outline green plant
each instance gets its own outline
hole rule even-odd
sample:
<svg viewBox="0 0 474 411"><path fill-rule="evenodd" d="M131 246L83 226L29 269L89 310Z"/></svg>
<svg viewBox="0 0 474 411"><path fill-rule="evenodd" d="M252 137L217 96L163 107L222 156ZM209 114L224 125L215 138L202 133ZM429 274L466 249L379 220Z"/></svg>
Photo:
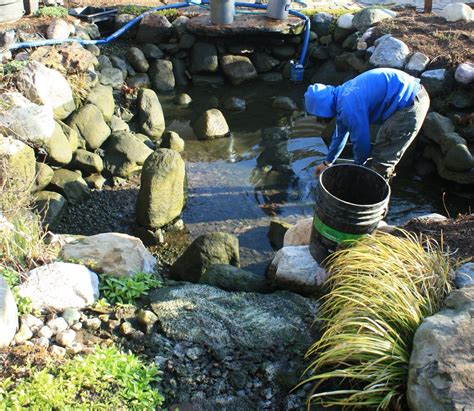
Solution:
<svg viewBox="0 0 474 411"><path fill-rule="evenodd" d="M162 285L152 274L142 273L138 273L132 277L114 277L106 275L102 275L99 287L101 294L109 303L132 304L134 300L146 294L151 288L158 287Z"/></svg>
<svg viewBox="0 0 474 411"><path fill-rule="evenodd" d="M145 12L151 8L146 6L130 5L125 5L123 6L119 6L119 14L129 14L137 16ZM179 11L175 9L167 9L165 10L161 10L155 13L165 16L171 20L172 20L179 15Z"/></svg>
<svg viewBox="0 0 474 411"><path fill-rule="evenodd" d="M24 69L28 63L28 61L21 61L13 60L3 64L3 74L5 75L9 75L20 71Z"/></svg>
<svg viewBox="0 0 474 411"><path fill-rule="evenodd" d="M19 288L15 287L11 289L16 302L19 315L26 315L32 312L33 311L32 306L32 300L28 297L24 297L19 294L18 289Z"/></svg>
<svg viewBox="0 0 474 411"><path fill-rule="evenodd" d="M0 268L0 274L6 282L9 287L12 288L20 284L20 274L17 272L9 268Z"/></svg>
<svg viewBox="0 0 474 411"><path fill-rule="evenodd" d="M43 7L38 10L37 15L43 17L65 17L69 14L67 8L60 6L45 6L47 7Z"/></svg>
<svg viewBox="0 0 474 411"><path fill-rule="evenodd" d="M404 410L408 367L414 333L424 318L438 311L444 298L451 288L449 279L450 261L437 244L402 231L400 237L382 233L359 240L349 248L337 252L326 262L330 273L328 284L330 291L323 299L320 313L324 322L323 335L306 353L313 360L307 371L310 375L300 384L313 383L313 389L308 401L316 401L325 406L341 406L345 409L356 408L391 410Z"/></svg>
<svg viewBox="0 0 474 411"><path fill-rule="evenodd" d="M33 409L129 409L154 410L162 404L164 397L153 387L159 380L160 373L155 365L144 364L140 359L133 355L120 352L116 347L112 346L107 348L97 348L94 353L86 356L77 356L58 366L52 360L41 370L31 369L31 364L28 369L22 372L27 378L8 378L0 382L0 409L10 409L19 410L24 408Z"/></svg>

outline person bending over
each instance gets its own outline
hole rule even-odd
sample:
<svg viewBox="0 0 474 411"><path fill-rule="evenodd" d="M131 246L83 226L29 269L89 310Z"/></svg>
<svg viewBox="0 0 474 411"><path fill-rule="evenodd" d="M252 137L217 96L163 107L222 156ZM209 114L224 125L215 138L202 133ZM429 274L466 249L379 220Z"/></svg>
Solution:
<svg viewBox="0 0 474 411"><path fill-rule="evenodd" d="M368 71L337 87L316 83L309 86L305 94L305 104L307 112L312 115L325 118L336 117L336 129L333 135L326 160L316 167L316 175L320 174L324 169L331 166L339 156L349 137L353 147L354 163L368 166L367 160L372 157L370 167L388 180L393 176L395 167L420 130L430 105L430 98L419 80L400 70L385 68L379 68ZM372 149L370 139L370 124L381 124Z"/></svg>

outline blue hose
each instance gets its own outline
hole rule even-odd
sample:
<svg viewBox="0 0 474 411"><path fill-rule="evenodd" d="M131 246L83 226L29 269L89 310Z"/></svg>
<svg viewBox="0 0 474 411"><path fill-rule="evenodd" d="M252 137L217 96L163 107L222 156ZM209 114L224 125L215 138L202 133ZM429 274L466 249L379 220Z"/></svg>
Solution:
<svg viewBox="0 0 474 411"><path fill-rule="evenodd" d="M15 43L8 48L11 50L25 48L56 45L66 43L78 43L82 45L104 45L114 40L123 34L149 14L162 10L183 8L198 4L190 2L183 2L181 3L171 4L152 8L131 20L116 31L104 39L86 40L75 38L52 40L43 40L28 42ZM304 65L308 47L310 31L310 21L308 17L303 14L293 10L289 10L290 14L305 20L305 34L302 51L299 60L299 64ZM236 2L234 6L266 10L267 6L262 4ZM202 0L201 5L209 4L209 0Z"/></svg>

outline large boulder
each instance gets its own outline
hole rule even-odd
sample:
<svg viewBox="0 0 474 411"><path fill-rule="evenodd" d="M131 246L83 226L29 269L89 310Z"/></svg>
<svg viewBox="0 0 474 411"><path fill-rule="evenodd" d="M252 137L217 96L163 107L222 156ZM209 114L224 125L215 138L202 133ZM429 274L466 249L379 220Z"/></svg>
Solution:
<svg viewBox="0 0 474 411"><path fill-rule="evenodd" d="M8 285L0 274L0 349L8 347L15 335L18 325L18 312L15 299Z"/></svg>
<svg viewBox="0 0 474 411"><path fill-rule="evenodd" d="M474 13L469 5L459 2L455 3L451 3L445 6L439 13L440 16L444 18L448 21L453 22L462 20L467 22L474 21Z"/></svg>
<svg viewBox="0 0 474 411"><path fill-rule="evenodd" d="M425 319L415 333L410 361L407 394L408 401L411 411L425 411L466 410L471 409L474 402L474 357L473 352L474 330L474 319L472 315L474 308L474 287L466 287L449 295L445 302L446 308L434 315Z"/></svg>
<svg viewBox="0 0 474 411"><path fill-rule="evenodd" d="M92 149L96 149L100 147L110 135L110 129L107 124L106 124L102 113L97 106L90 104L85 104L71 116L68 122L69 126L77 131L87 143L88 148Z"/></svg>
<svg viewBox="0 0 474 411"><path fill-rule="evenodd" d="M35 173L35 180L34 184L32 188L32 192L38 192L42 190L48 186L54 174L54 170L46 164L41 162L36 162Z"/></svg>
<svg viewBox="0 0 474 411"><path fill-rule="evenodd" d="M49 226L50 229L55 229L60 222L66 210L67 206L67 200L60 194L56 192L50 191L42 191L38 193L34 196L35 203L34 208L38 211L41 216L44 223Z"/></svg>
<svg viewBox="0 0 474 411"><path fill-rule="evenodd" d="M191 53L191 62L190 69L192 73L209 72L216 72L218 69L218 60L217 49L215 45L213 44L201 42L196 42L193 47Z"/></svg>
<svg viewBox="0 0 474 411"><path fill-rule="evenodd" d="M168 39L173 33L173 27L166 17L156 13L150 13L143 18L140 22L136 39L138 42L147 43L153 43L157 44L162 42Z"/></svg>
<svg viewBox="0 0 474 411"><path fill-rule="evenodd" d="M428 93L432 96L441 95L445 93L449 93L451 86L452 81L451 77L446 69L437 69L433 70L427 70L421 74L421 83L426 89Z"/></svg>
<svg viewBox="0 0 474 411"><path fill-rule="evenodd" d="M268 72L281 63L276 59L266 53L262 52L256 52L251 55L251 59L254 66L258 73Z"/></svg>
<svg viewBox="0 0 474 411"><path fill-rule="evenodd" d="M113 95L113 91L112 87L99 84L92 89L86 99L86 102L95 105L101 112L105 120L109 122L115 110L115 103Z"/></svg>
<svg viewBox="0 0 474 411"><path fill-rule="evenodd" d="M368 7L355 14L352 20L352 24L358 31L363 32L373 25L383 20L394 18L396 14L391 11L386 9Z"/></svg>
<svg viewBox="0 0 474 411"><path fill-rule="evenodd" d="M451 147L446 154L444 159L444 163L447 168L454 171L467 171L474 167L474 158L465 144L458 144Z"/></svg>
<svg viewBox="0 0 474 411"><path fill-rule="evenodd" d="M140 189L138 195L136 207L136 217L139 224L146 227L155 228L159 228L169 223L174 219L179 216L184 206L185 176L185 165L180 155L175 151L167 149L157 149L154 153L147 158L142 169Z"/></svg>
<svg viewBox="0 0 474 411"><path fill-rule="evenodd" d="M240 265L239 246L237 238L231 234L218 232L213 232L201 236L194 240L192 243L171 267L170 272L172 278L179 280L195 282L199 281L202 275L211 265L218 264L229 264L237 267Z"/></svg>
<svg viewBox="0 0 474 411"><path fill-rule="evenodd" d="M222 112L217 109L210 109L203 113L198 119L193 126L194 132L199 139L204 140L209 140L217 138L222 137L229 133L229 127Z"/></svg>
<svg viewBox="0 0 474 411"><path fill-rule="evenodd" d="M139 73L146 73L150 66L142 50L136 47L130 47L127 52L127 60L135 70Z"/></svg>
<svg viewBox="0 0 474 411"><path fill-rule="evenodd" d="M97 275L84 266L75 264L60 262L55 262L32 270L26 274L26 279L18 288L20 296L30 298L32 302L32 307L39 310L48 309L62 311L68 308L84 308L94 303L99 298L99 291L98 287L99 283Z"/></svg>
<svg viewBox="0 0 474 411"><path fill-rule="evenodd" d="M328 277L327 272L319 266L310 253L308 246L285 246L277 252L268 270L268 280L271 285L277 288L283 289L287 289L294 292L306 295L313 294L321 291L321 286Z"/></svg>
<svg viewBox="0 0 474 411"><path fill-rule="evenodd" d="M154 91L149 89L140 89L138 96L139 124L142 132L155 141L161 137L165 129L165 121L163 111L158 97Z"/></svg>
<svg viewBox="0 0 474 411"><path fill-rule="evenodd" d="M126 178L140 171L145 161L153 152L146 144L135 135L129 132L119 132L113 134L104 145L104 166L107 171L114 176Z"/></svg>
<svg viewBox="0 0 474 411"><path fill-rule="evenodd" d="M18 140L0 135L0 181L5 190L3 193L10 190L14 192L18 190L28 190L32 187L35 180L36 170L35 163L36 165L34 150L24 143Z"/></svg>
<svg viewBox="0 0 474 411"><path fill-rule="evenodd" d="M73 153L72 151L72 147L70 142L64 133L63 129L59 123L56 123L54 131L51 137L43 146L47 154L47 161L53 166L63 166L69 164L72 158Z"/></svg>
<svg viewBox="0 0 474 411"><path fill-rule="evenodd" d="M185 341L205 347L220 359L241 353L260 364L269 353L281 353L277 356L282 360L295 355L302 356L304 352L313 341L311 326L316 314L316 305L313 301L288 292L279 292L271 294L260 294L240 292L231 293L206 285L189 284L170 288L158 289L149 296L152 309L158 317L160 328L165 335L174 341Z"/></svg>
<svg viewBox="0 0 474 411"><path fill-rule="evenodd" d="M233 85L239 85L247 81L253 80L257 78L257 71L248 57L244 56L226 55L221 58L221 66L224 73L229 79Z"/></svg>
<svg viewBox="0 0 474 411"><path fill-rule="evenodd" d="M424 135L437 144L440 148L442 153L445 154L458 144L466 145L467 141L454 131L455 127L452 121L447 117L435 112L430 112L426 117L423 126L423 131Z"/></svg>
<svg viewBox="0 0 474 411"><path fill-rule="evenodd" d="M156 263L156 259L144 246L141 240L126 234L118 233L103 233L94 236L78 238L76 241L65 243L62 253L64 260L72 259L87 264L92 264L100 272L118 277L132 276L140 272L149 273L153 273Z"/></svg>
<svg viewBox="0 0 474 411"><path fill-rule="evenodd" d="M388 67L402 69L404 66L410 54L410 50L406 44L400 40L390 36L391 35L387 35L381 38L376 47L369 60L371 64L377 67Z"/></svg>
<svg viewBox="0 0 474 411"><path fill-rule="evenodd" d="M90 191L86 182L79 173L65 169L59 169L54 171L54 174L50 184L50 187L61 194L72 204L78 204L88 198L90 194Z"/></svg>
<svg viewBox="0 0 474 411"><path fill-rule="evenodd" d="M53 108L55 116L60 119L66 118L76 109L71 88L64 76L57 71L49 68L42 64L36 61L30 61L23 71L16 77L18 89L31 101L35 103L50 106Z"/></svg>
<svg viewBox="0 0 474 411"><path fill-rule="evenodd" d="M7 135L13 135L23 141L32 143L36 146L42 146L50 140L55 130L56 124L54 120L54 114L51 106L38 105L31 102L18 92L8 92L0 94L0 133Z"/></svg>
<svg viewBox="0 0 474 411"><path fill-rule="evenodd" d="M228 264L213 264L200 276L199 283L211 285L227 291L262 292L268 292L269 288L267 283L265 277Z"/></svg>
<svg viewBox="0 0 474 411"><path fill-rule="evenodd" d="M332 15L326 12L321 12L316 14L312 17L311 26L311 30L315 32L319 38L320 38L329 34L334 18Z"/></svg>
<svg viewBox="0 0 474 411"><path fill-rule="evenodd" d="M150 72L149 72L152 84L155 89L160 92L163 91L172 91L175 87L175 79L173 71L173 63L169 60L157 60L151 64Z"/></svg>

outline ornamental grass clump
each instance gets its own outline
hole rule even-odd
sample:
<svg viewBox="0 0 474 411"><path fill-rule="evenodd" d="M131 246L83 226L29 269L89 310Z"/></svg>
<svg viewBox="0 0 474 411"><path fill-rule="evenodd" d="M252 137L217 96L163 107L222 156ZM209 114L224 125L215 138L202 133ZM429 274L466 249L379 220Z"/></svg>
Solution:
<svg viewBox="0 0 474 411"><path fill-rule="evenodd" d="M397 410L405 409L405 396L409 362L414 334L424 318L438 312L443 300L451 288L449 277L451 272L449 259L438 244L402 231L400 237L382 233L360 239L349 248L334 253L326 263L331 274L328 281L329 292L323 299L320 311L324 323L322 337L310 347L307 355L312 361L307 370L308 376L301 384L309 383L313 385L308 401L308 406L313 402L323 406L341 406L345 409L354 408Z"/></svg>

